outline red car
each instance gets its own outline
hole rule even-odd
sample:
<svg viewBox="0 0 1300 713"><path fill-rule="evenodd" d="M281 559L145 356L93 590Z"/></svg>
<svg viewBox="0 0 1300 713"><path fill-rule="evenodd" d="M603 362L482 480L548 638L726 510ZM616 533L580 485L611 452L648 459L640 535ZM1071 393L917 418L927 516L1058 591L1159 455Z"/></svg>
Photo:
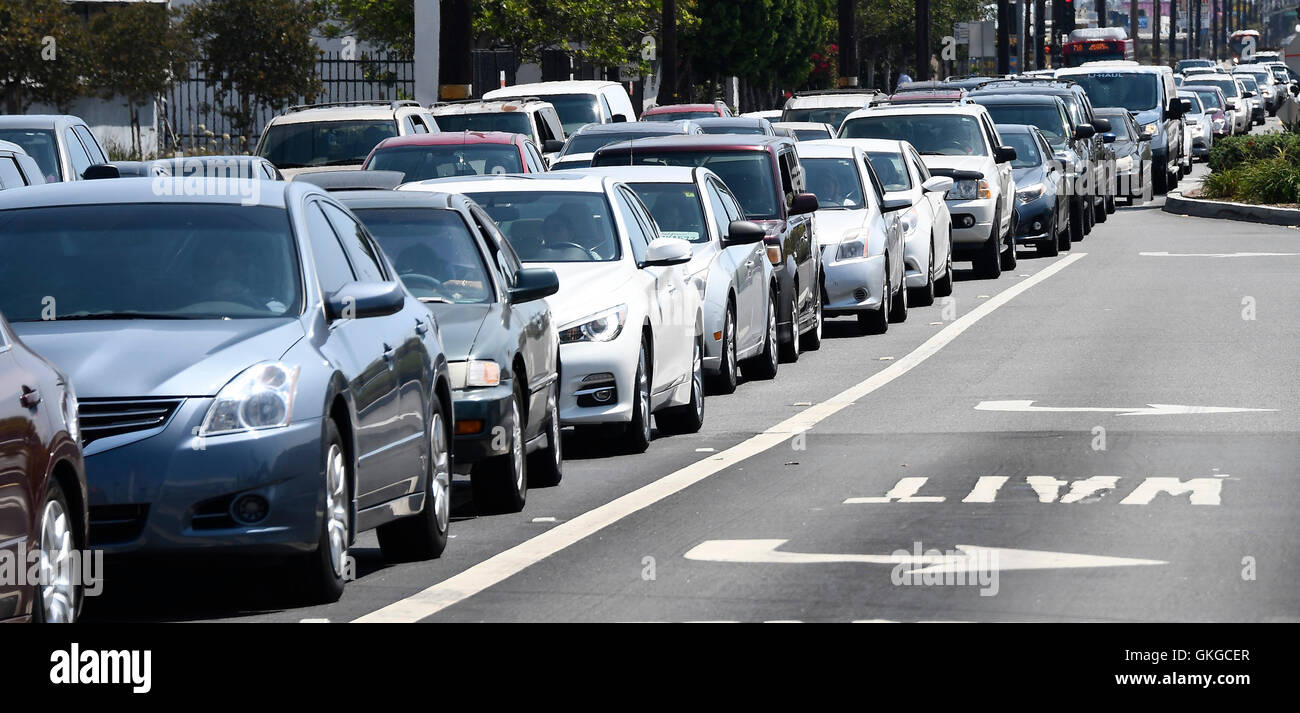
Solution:
<svg viewBox="0 0 1300 713"><path fill-rule="evenodd" d="M87 555L88 497L79 434L76 397L66 377L47 361L27 348L15 335L0 314L0 491L7 493L0 508L0 547L14 566L11 577L0 578L0 621L74 622L82 607L84 574L102 575L84 566L77 554ZM39 559L39 580L29 581L28 574Z"/></svg>
<svg viewBox="0 0 1300 713"><path fill-rule="evenodd" d="M720 101L716 101L711 104L683 104L656 106L646 110L641 117L641 121L666 121L689 120L704 118L728 117L733 116L726 104Z"/></svg>
<svg viewBox="0 0 1300 713"><path fill-rule="evenodd" d="M390 170L405 173L404 182L478 175L544 172L548 166L534 142L523 135L503 132L464 131L406 135L382 140L371 152L362 166L362 170Z"/></svg>

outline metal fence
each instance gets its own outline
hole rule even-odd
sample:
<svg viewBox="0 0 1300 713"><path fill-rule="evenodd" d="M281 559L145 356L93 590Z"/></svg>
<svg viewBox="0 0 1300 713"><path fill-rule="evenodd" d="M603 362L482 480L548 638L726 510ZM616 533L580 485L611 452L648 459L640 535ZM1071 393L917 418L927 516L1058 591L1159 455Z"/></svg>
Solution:
<svg viewBox="0 0 1300 713"><path fill-rule="evenodd" d="M218 99L216 82L204 75L200 62L190 62L188 78L175 82L166 96L162 110L163 124L160 128L160 151L166 155L179 150L188 153L235 154L252 152L266 123L283 110L259 109L255 112L253 130L246 136L235 134L231 122L222 110L227 107ZM408 99L414 96L414 62L407 58L381 53L366 54L354 59L343 59L338 52L322 53L316 65L316 73L321 83L321 93L313 99L302 97L291 103Z"/></svg>

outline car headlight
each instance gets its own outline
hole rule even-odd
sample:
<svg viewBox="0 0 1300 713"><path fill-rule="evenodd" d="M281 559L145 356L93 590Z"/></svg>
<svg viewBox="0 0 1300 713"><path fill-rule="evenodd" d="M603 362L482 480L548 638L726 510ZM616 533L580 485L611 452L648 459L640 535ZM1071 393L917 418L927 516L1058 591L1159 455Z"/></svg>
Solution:
<svg viewBox="0 0 1300 713"><path fill-rule="evenodd" d="M866 254L866 246L868 235L867 229L852 229L844 233L838 246L836 256L836 261L860 258Z"/></svg>
<svg viewBox="0 0 1300 713"><path fill-rule="evenodd" d="M953 189L945 196L949 199L962 200L967 200L974 199L978 197L989 197L980 195L988 192L988 186L987 181L983 179L977 180L967 180L955 181Z"/></svg>
<svg viewBox="0 0 1300 713"><path fill-rule="evenodd" d="M905 235L909 234L916 228L919 223L919 215L916 208L912 207L899 219Z"/></svg>
<svg viewBox="0 0 1300 713"><path fill-rule="evenodd" d="M1127 172L1133 169L1133 158L1130 154L1116 159L1115 165L1118 172Z"/></svg>
<svg viewBox="0 0 1300 713"><path fill-rule="evenodd" d="M1158 124L1154 122L1143 125L1142 127L1145 134L1154 136L1158 130Z"/></svg>
<svg viewBox="0 0 1300 713"><path fill-rule="evenodd" d="M290 421L300 367L277 362L265 362L251 366L232 380L218 393L205 418L198 435L208 436L288 426Z"/></svg>
<svg viewBox="0 0 1300 713"><path fill-rule="evenodd" d="M1212 121L1215 128L1224 128L1226 125L1226 119L1219 117L1215 117Z"/></svg>
<svg viewBox="0 0 1300 713"><path fill-rule="evenodd" d="M1036 183L1017 190L1016 196L1020 203L1029 203L1043 196L1045 192L1045 186L1041 183Z"/></svg>
<svg viewBox="0 0 1300 713"><path fill-rule="evenodd" d="M618 337L621 332L627 317L628 309L626 303L570 323L561 327L559 331L560 343L584 342L608 342Z"/></svg>

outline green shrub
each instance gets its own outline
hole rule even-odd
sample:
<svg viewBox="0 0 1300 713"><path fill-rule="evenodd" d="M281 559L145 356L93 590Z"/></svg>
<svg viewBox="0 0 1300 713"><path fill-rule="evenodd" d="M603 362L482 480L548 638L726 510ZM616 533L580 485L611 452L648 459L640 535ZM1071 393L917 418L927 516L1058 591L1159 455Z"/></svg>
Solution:
<svg viewBox="0 0 1300 713"><path fill-rule="evenodd" d="M1204 196L1208 198L1225 199L1233 199L1239 192L1242 170L1237 168L1217 170L1210 173L1203 180L1202 187Z"/></svg>
<svg viewBox="0 0 1300 713"><path fill-rule="evenodd" d="M1208 162L1212 171L1228 170L1243 164L1277 156L1280 151L1290 156L1300 158L1300 133L1278 132L1266 134L1226 137L1215 142L1211 150Z"/></svg>

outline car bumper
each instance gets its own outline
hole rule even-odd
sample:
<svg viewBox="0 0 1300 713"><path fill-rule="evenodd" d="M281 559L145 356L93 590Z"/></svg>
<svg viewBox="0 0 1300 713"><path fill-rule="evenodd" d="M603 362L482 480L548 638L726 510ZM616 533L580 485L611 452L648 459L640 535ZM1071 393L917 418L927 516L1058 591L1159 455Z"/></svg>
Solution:
<svg viewBox="0 0 1300 713"><path fill-rule="evenodd" d="M1055 208L1055 199L1051 196L1044 196L1022 205L1017 198L1017 227L1015 239L1017 243L1033 243L1054 237L1052 233L1053 225L1053 212Z"/></svg>
<svg viewBox="0 0 1300 713"><path fill-rule="evenodd" d="M186 399L160 433L96 453L92 442L85 460L91 512L91 545L112 554L192 550L279 554L310 551L316 547L324 504L321 474L321 418L297 421L286 427L202 438L195 435L213 399L207 398ZM269 505L265 517L255 524L240 524L229 514L234 500L246 494L260 495Z"/></svg>
<svg viewBox="0 0 1300 713"><path fill-rule="evenodd" d="M883 255L878 255L839 261L834 260L838 245L829 245L822 248L823 268L825 276L826 303L823 308L824 314L832 316L879 309L884 290L885 278L885 260Z"/></svg>
<svg viewBox="0 0 1300 713"><path fill-rule="evenodd" d="M952 217L952 241L955 246L963 246L973 247L984 244L995 231L993 223L997 205L997 199L950 200L946 202Z"/></svg>
<svg viewBox="0 0 1300 713"><path fill-rule="evenodd" d="M578 342L562 344L560 348L560 362L563 366L559 406L561 422L566 425L584 425L606 423L626 423L631 421L634 396L634 380L639 357L641 331L630 321L613 341L600 343ZM598 399L601 393L611 389L609 399L602 401Z"/></svg>
<svg viewBox="0 0 1300 713"><path fill-rule="evenodd" d="M922 231L918 229L905 239L904 248L904 285L909 288L923 288L929 283L930 253L930 231Z"/></svg>
<svg viewBox="0 0 1300 713"><path fill-rule="evenodd" d="M454 410L456 427L453 443L456 472L467 472L470 466L482 460L509 452L510 442L502 434L509 433L512 426L511 417L514 388L512 381L504 381L494 387L473 388L453 391ZM472 427L476 430L462 434L462 427Z"/></svg>

